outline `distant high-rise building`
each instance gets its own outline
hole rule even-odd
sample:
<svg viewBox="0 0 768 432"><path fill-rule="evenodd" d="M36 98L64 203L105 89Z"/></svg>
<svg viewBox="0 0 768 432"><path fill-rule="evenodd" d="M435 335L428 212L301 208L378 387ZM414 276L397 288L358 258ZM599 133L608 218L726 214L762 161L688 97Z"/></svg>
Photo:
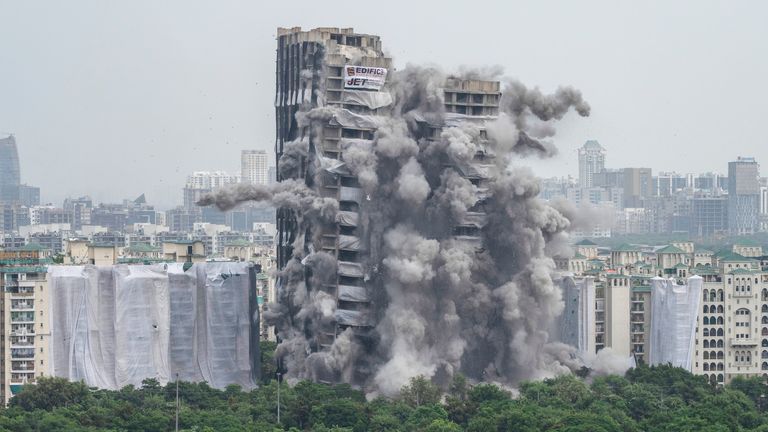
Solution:
<svg viewBox="0 0 768 432"><path fill-rule="evenodd" d="M700 174L694 178L694 184L693 186L695 190L705 192L707 193L720 194L722 189L723 190L727 188L727 177L720 174L709 172L711 173L706 173Z"/></svg>
<svg viewBox="0 0 768 432"><path fill-rule="evenodd" d="M689 186L689 178L685 175L672 172L662 172L653 177L653 195L663 197L669 197ZM691 182L693 181L691 177Z"/></svg>
<svg viewBox="0 0 768 432"><path fill-rule="evenodd" d="M5 203L15 203L19 201L20 170L18 153L15 138L12 134L7 136L0 138L0 202Z"/></svg>
<svg viewBox="0 0 768 432"><path fill-rule="evenodd" d="M84 225L91 225L91 214L93 207L93 203L91 197L87 196L76 198L66 198L63 204L63 208L72 214L72 229L77 230L81 230Z"/></svg>
<svg viewBox="0 0 768 432"><path fill-rule="evenodd" d="M269 184L273 184L277 182L276 175L276 167L273 166L268 168L268 182Z"/></svg>
<svg viewBox="0 0 768 432"><path fill-rule="evenodd" d="M759 228L760 192L759 165L753 157L740 157L736 160L728 163L728 227L731 233L740 235L755 233Z"/></svg>
<svg viewBox="0 0 768 432"><path fill-rule="evenodd" d="M262 150L242 150L241 155L241 181L246 183L266 185L269 184L269 174L268 157L266 151Z"/></svg>
<svg viewBox="0 0 768 432"><path fill-rule="evenodd" d="M23 184L19 186L19 201L21 205L29 207L40 205L40 188L38 187Z"/></svg>
<svg viewBox="0 0 768 432"><path fill-rule="evenodd" d="M225 185L237 182L237 177L222 171L215 171L211 172L205 171L198 171L187 177L187 181L183 191L183 198L184 208L190 210L199 210L196 203L203 195L210 192L215 189Z"/></svg>
<svg viewBox="0 0 768 432"><path fill-rule="evenodd" d="M623 168L624 192L624 206L630 208L636 208L643 207L643 199L650 197L652 194L652 172L651 168Z"/></svg>
<svg viewBox="0 0 768 432"><path fill-rule="evenodd" d="M581 187L593 187L593 174L603 171L605 166L605 162L606 150L595 140L589 140L578 150L579 164L579 181Z"/></svg>

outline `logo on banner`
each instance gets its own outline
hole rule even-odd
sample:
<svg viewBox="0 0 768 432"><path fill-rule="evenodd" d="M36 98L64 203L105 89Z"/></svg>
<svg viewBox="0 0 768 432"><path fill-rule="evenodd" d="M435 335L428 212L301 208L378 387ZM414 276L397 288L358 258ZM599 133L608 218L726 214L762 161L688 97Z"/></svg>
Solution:
<svg viewBox="0 0 768 432"><path fill-rule="evenodd" d="M385 68L358 66L351 66L349 65L344 67L344 78L345 82L344 87L350 89L357 89L380 90L386 81L387 69Z"/></svg>

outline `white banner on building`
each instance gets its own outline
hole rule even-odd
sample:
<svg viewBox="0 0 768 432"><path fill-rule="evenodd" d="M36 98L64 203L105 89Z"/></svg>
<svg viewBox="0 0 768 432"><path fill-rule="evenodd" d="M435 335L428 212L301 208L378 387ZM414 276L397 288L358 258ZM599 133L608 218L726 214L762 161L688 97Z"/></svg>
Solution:
<svg viewBox="0 0 768 432"><path fill-rule="evenodd" d="M351 89L361 89L380 90L386 80L387 68L359 66L346 65L344 68L344 88Z"/></svg>

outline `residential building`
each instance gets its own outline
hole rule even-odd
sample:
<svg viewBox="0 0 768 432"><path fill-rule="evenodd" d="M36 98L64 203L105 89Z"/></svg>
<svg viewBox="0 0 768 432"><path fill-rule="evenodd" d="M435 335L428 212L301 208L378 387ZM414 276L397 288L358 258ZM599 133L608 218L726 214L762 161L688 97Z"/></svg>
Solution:
<svg viewBox="0 0 768 432"><path fill-rule="evenodd" d="M237 176L231 175L223 171L197 171L188 176L183 192L183 205L185 209L190 210L197 208L196 202L205 194L225 185L230 184L237 183L238 179Z"/></svg>
<svg viewBox="0 0 768 432"><path fill-rule="evenodd" d="M692 220L690 228L690 235L700 238L708 238L719 235L724 235L728 229L728 196L695 196L692 200Z"/></svg>
<svg viewBox="0 0 768 432"><path fill-rule="evenodd" d="M648 197L652 196L652 172L651 168L623 168L624 188L624 207L635 208L643 207L643 200Z"/></svg>
<svg viewBox="0 0 768 432"><path fill-rule="evenodd" d="M47 265L51 263L51 251L35 244L30 244L25 246L0 251L0 285L2 289L2 349L2 375L0 375L0 395L5 403L25 385L34 383L36 379L46 374L49 366L50 340L51 330L49 325L50 297L46 279Z"/></svg>
<svg viewBox="0 0 768 432"><path fill-rule="evenodd" d="M31 207L35 206L40 205L40 188L38 187L23 184L19 186L19 202L22 206Z"/></svg>
<svg viewBox="0 0 768 432"><path fill-rule="evenodd" d="M71 214L71 218L72 228L77 231L81 230L84 225L91 225L91 214L93 207L92 199L88 196L83 196L78 198L68 198L64 200L63 208Z"/></svg>
<svg viewBox="0 0 768 432"><path fill-rule="evenodd" d="M728 226L731 233L739 235L752 234L759 230L760 194L759 165L753 157L740 157L736 160L728 163Z"/></svg>
<svg viewBox="0 0 768 432"><path fill-rule="evenodd" d="M263 150L242 150L241 155L241 181L247 183L265 185L270 183L268 160L267 152Z"/></svg>
<svg viewBox="0 0 768 432"><path fill-rule="evenodd" d="M164 259L176 262L189 263L204 262L206 257L204 242L197 240L178 240L176 241L166 241L162 243L162 253Z"/></svg>
<svg viewBox="0 0 768 432"><path fill-rule="evenodd" d="M610 347L616 355L623 357L629 357L632 348L630 335L631 331L630 323L632 318L629 312L630 308L631 291L630 278L628 275L611 274L607 276L604 292L605 314L604 326L605 324L604 337L605 347Z"/></svg>
<svg viewBox="0 0 768 432"><path fill-rule="evenodd" d="M595 140L589 140L578 150L579 166L579 185L584 188L589 188L594 186L594 175L604 170L605 164L606 150Z"/></svg>

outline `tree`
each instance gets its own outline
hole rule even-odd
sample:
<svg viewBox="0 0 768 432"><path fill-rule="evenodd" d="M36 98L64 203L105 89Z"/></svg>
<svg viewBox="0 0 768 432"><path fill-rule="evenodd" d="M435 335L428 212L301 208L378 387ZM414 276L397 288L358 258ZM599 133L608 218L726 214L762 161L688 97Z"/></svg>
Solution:
<svg viewBox="0 0 768 432"><path fill-rule="evenodd" d="M438 403L440 399L440 392L439 388L423 376L422 375L411 378L410 383L402 388L400 394L402 400L416 407L419 407L423 405L434 404Z"/></svg>
<svg viewBox="0 0 768 432"><path fill-rule="evenodd" d="M440 406L436 404L429 405L423 405L414 410L405 425L405 431L421 431L423 430L436 420L447 420L447 412Z"/></svg>
<svg viewBox="0 0 768 432"><path fill-rule="evenodd" d="M277 368L276 362L274 356L277 345L277 343L269 340L261 340L259 343L260 349L261 371L261 379L262 383L266 384L270 381L276 378Z"/></svg>
<svg viewBox="0 0 768 432"><path fill-rule="evenodd" d="M27 411L40 410L50 411L56 408L80 403L89 397L89 389L83 382L69 382L65 378L51 377L40 377L36 380L36 384L26 385L22 388L21 392L11 399L9 405L19 407Z"/></svg>
<svg viewBox="0 0 768 432"><path fill-rule="evenodd" d="M428 427L423 431L428 432L461 432L462 430L460 426L448 420L438 419L430 423Z"/></svg>

